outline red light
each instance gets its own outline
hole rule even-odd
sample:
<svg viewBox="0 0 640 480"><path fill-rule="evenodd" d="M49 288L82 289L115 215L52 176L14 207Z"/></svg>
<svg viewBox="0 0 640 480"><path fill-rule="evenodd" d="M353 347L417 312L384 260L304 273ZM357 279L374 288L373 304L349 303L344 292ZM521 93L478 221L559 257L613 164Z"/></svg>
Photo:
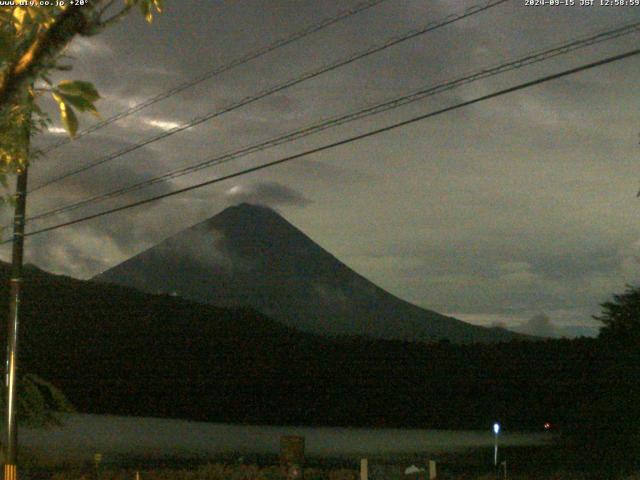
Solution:
<svg viewBox="0 0 640 480"><path fill-rule="evenodd" d="M551 428L551 424L549 422L545 422L547 423L544 423L544 428L545 430L549 430Z"/></svg>

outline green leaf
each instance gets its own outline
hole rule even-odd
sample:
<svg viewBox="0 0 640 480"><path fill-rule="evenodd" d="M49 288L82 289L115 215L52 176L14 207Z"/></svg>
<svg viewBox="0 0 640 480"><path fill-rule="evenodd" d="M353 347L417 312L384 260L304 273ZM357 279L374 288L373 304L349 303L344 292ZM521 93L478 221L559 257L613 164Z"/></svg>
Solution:
<svg viewBox="0 0 640 480"><path fill-rule="evenodd" d="M150 23L153 21L153 16L151 8L151 4L152 0L141 0L140 5L140 9L142 14L147 22Z"/></svg>
<svg viewBox="0 0 640 480"><path fill-rule="evenodd" d="M59 83L57 88L67 94L81 97L92 103L99 99L100 97L99 93L91 82L81 81L71 81L67 80Z"/></svg>
<svg viewBox="0 0 640 480"><path fill-rule="evenodd" d="M61 118L63 122L65 127L69 133L72 138L76 135L78 128L78 122L77 118L73 109L66 104L63 104L64 108L61 107Z"/></svg>
<svg viewBox="0 0 640 480"><path fill-rule="evenodd" d="M72 138L75 137L78 130L78 118L73 110L70 106L63 102L60 106L60 118L62 118L62 122Z"/></svg>
<svg viewBox="0 0 640 480"><path fill-rule="evenodd" d="M78 122L77 117L74 112L70 105L65 102L62 97L54 93L53 96L56 101L57 101L59 106L61 119L64 126L67 131L72 138L76 135L78 128Z"/></svg>
<svg viewBox="0 0 640 480"><path fill-rule="evenodd" d="M71 105L81 112L88 112L96 116L99 116L98 112L94 104L82 96L66 94L58 91L59 96L67 103Z"/></svg>
<svg viewBox="0 0 640 480"><path fill-rule="evenodd" d="M25 7L15 7L13 11L13 16L16 22L17 26L22 27L22 26L26 19L27 15L27 8Z"/></svg>

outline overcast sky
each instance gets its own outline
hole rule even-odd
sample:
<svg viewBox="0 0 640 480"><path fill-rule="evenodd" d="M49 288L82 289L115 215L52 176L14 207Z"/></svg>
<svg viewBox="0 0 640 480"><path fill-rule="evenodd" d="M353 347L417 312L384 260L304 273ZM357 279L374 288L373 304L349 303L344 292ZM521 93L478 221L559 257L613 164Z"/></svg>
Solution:
<svg viewBox="0 0 640 480"><path fill-rule="evenodd" d="M500 323L533 332L576 333L578 327L595 327L600 304L628 284L640 284L640 201L634 197L639 188L640 58L636 57L487 101L283 165L178 196L28 239L27 260L45 269L87 279L238 201L267 203L344 263L390 292L413 303L478 324ZM580 37L640 19L640 7L525 6L524 0L514 0L335 70L34 193L29 199L30 215L164 173L341 114ZM98 37L76 39L70 49L74 71L58 76L94 81L104 99L98 104L104 118L358 3L348 0L166 0L166 11L149 27L136 14ZM379 5L214 78L59 149L35 163L29 175L31 185L295 77L475 4L460 0L388 0ZM36 223L31 228L42 227L273 160L542 76L638 47L639 34L634 34L476 83L381 114L112 200ZM35 142L46 146L61 137L57 118L53 129Z"/></svg>

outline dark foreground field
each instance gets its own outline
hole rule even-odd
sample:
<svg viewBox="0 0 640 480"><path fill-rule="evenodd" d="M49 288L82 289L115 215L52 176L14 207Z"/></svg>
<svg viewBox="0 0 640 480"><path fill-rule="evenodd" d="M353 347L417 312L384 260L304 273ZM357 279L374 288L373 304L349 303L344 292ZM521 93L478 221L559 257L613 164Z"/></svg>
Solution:
<svg viewBox="0 0 640 480"><path fill-rule="evenodd" d="M217 463L197 467L176 469L168 468L144 470L120 469L116 470L106 469L100 471L96 476L95 469L60 471L52 474L49 478L53 480L90 480L98 478L100 480L135 480L138 473L140 479L149 480L280 480L284 479L279 466L240 465ZM507 478L514 480L626 480L640 480L640 474L610 474L582 472L570 472L559 470L554 472L540 473L524 473L508 474ZM304 470L304 480L356 480L360 478L358 470L347 468L328 468L310 467ZM471 471L454 473L440 470L436 479L443 480L494 480L498 478L505 478L502 473L487 472L481 473ZM401 470L389 468L374 468L369 477L372 480L420 479L419 476L403 474Z"/></svg>
<svg viewBox="0 0 640 480"><path fill-rule="evenodd" d="M438 480L490 480L506 478L514 480L640 480L640 474L612 469L598 463L596 456L593 465L571 465L566 453L554 447L521 447L505 448L500 459L507 459L507 477L493 469L493 452L486 448L454 453L428 454L413 454L394 456L380 456L369 459L369 480L427 480L420 474L408 475L404 473L406 468L412 465L425 468L428 459L436 459L438 469ZM22 478L33 480L284 480L277 455L226 454L206 459L194 457L168 457L151 459L138 456L103 457L100 463L90 462L78 462L48 465L24 453L22 465ZM360 480L360 459L355 457L329 458L311 457L306 459L303 480Z"/></svg>

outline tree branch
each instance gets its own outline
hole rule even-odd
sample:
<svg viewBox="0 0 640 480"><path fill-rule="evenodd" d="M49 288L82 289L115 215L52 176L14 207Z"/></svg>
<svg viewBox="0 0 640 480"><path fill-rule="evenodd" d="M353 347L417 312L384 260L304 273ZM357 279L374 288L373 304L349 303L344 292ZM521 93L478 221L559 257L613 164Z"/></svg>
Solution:
<svg viewBox="0 0 640 480"><path fill-rule="evenodd" d="M115 2L115 0L108 0L104 7L100 10L98 14L98 18L102 17L106 12Z"/></svg>
<svg viewBox="0 0 640 480"><path fill-rule="evenodd" d="M45 64L50 63L77 34L82 34L91 25L86 15L86 8L66 8L50 28L42 31L38 34L30 47L0 79L0 112L4 112L9 107L16 104L20 93L36 76L43 68Z"/></svg>
<svg viewBox="0 0 640 480"><path fill-rule="evenodd" d="M120 11L109 18L105 20L100 20L100 28L105 28L111 24L121 20L125 16L126 16L134 5L130 4L121 9Z"/></svg>

